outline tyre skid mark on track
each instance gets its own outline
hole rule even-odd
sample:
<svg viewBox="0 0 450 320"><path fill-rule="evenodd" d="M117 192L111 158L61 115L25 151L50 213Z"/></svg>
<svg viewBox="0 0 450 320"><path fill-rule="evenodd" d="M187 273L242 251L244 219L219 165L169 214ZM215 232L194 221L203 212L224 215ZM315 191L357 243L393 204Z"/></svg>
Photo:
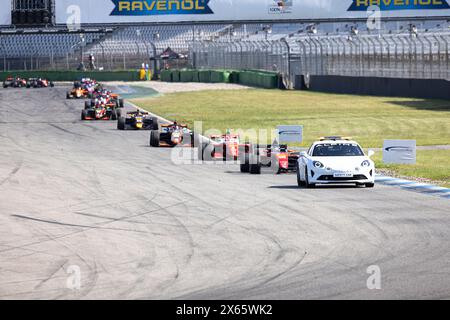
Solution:
<svg viewBox="0 0 450 320"><path fill-rule="evenodd" d="M48 276L44 279L40 280L39 283L34 286L33 290L35 290L39 289L48 282L55 276L57 272L64 268L64 264L65 265L70 261L66 259L66 260L61 261L57 262L57 266L53 269L55 270L49 272Z"/></svg>
<svg viewBox="0 0 450 320"><path fill-rule="evenodd" d="M90 230L91 229L96 229L94 228L100 229L106 225L116 222L116 221L116 220L112 221L108 221L104 223L101 223L97 224L95 228L89 227L90 226L85 227L89 230L80 230L69 233L59 236L53 239L61 239L82 233ZM47 242L47 240L42 240L44 241L36 241L19 246L10 246L9 248L0 250L0 253L9 251L17 249L22 249L30 246L39 245L43 243ZM158 212L166 209L175 207L183 203L184 202L180 202L166 207L162 207L157 209L148 211L131 216L125 217L127 218L131 218L138 217L146 215L150 213ZM117 220L118 221L123 221L123 217ZM127 231L131 231L129 230L124 230ZM30 218L33 219L35 218Z"/></svg>
<svg viewBox="0 0 450 320"><path fill-rule="evenodd" d="M21 169L23 165L23 160L16 165L8 175L7 177L0 181L0 186L1 186L11 179L12 177L18 173Z"/></svg>
<svg viewBox="0 0 450 320"><path fill-rule="evenodd" d="M146 232L129 229L119 228L111 228L92 225L88 225L74 224L61 222L53 220L40 219L21 215L17 215L15 214L10 216L21 219L28 220L36 222L51 224L68 227L73 227L91 229L98 229L116 231L134 232L139 233L144 233Z"/></svg>
<svg viewBox="0 0 450 320"><path fill-rule="evenodd" d="M62 246L70 252L72 257L76 257L89 270L88 274L88 278L90 281L86 282L86 277L83 277L83 282L82 291L76 293L80 296L84 296L92 290L95 286L98 276L96 271L96 267L91 267L87 260L87 259L64 243L62 241L63 237L56 236L52 236L47 230L44 230L38 226L40 225L32 224L32 230L40 233L47 239L40 243L49 242L54 242L58 245ZM61 288L57 288L55 289L40 289L38 293L48 293L55 292L56 296L52 297L52 299L61 299L67 296L67 291L61 291ZM10 295L14 297L21 296L34 295L37 293L33 290L29 290L31 291L20 292ZM47 276L48 280L44 282L46 283L50 282L51 279L58 280L50 275L48 275L54 273L51 269ZM80 233L84 234L83 231L75 233ZM67 276L63 279L67 281ZM81 266L77 263L78 267L83 267ZM67 259L67 256L64 257Z"/></svg>
<svg viewBox="0 0 450 320"><path fill-rule="evenodd" d="M71 131L61 127L53 123L49 123L48 125L61 131L68 134L80 137L91 138L93 138L86 135L74 132Z"/></svg>
<svg viewBox="0 0 450 320"><path fill-rule="evenodd" d="M229 221L224 221L227 223L245 231L268 241L265 241L267 250L269 252L273 252L272 247L280 248L274 259L267 260L267 256L264 256L261 261L255 262L254 265L261 271L257 274L255 274L255 268L249 268L247 272L239 275L240 276L232 281L228 280L226 284L219 284L213 287L211 286L207 289L193 290L188 294L186 294L176 297L176 299L195 299L199 297L210 297L210 292L218 291L222 290L242 292L246 290L254 289L262 286L265 282L269 283L292 271L303 261L306 256L306 253L300 257L287 267L282 269L283 270L274 275L267 274L267 270L274 266L275 263L284 256L286 252L296 252L295 250L289 249L283 249L280 242L272 235L267 234L266 230L261 230L254 227L249 227ZM232 299L236 297L232 294L226 294L219 297L222 299ZM269 245L273 243L273 247Z"/></svg>

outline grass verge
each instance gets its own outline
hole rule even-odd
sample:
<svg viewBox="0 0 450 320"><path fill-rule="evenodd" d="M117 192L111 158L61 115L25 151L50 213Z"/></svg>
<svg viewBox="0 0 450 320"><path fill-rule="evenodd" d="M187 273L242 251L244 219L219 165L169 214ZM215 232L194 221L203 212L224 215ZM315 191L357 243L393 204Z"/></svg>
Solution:
<svg viewBox="0 0 450 320"><path fill-rule="evenodd" d="M439 185L445 187L450 188L450 150L417 150L417 161L416 165L392 165L384 164L382 160L382 152L377 152L373 158L374 161L379 172L387 175L428 183Z"/></svg>

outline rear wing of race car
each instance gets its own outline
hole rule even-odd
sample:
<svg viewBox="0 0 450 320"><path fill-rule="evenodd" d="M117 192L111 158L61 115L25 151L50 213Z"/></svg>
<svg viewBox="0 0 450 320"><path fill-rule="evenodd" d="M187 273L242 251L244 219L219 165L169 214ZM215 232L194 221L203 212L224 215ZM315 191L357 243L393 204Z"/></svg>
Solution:
<svg viewBox="0 0 450 320"><path fill-rule="evenodd" d="M149 115L149 112L144 112L130 111L132 112L127 112L127 115L139 115L137 114L144 115Z"/></svg>
<svg viewBox="0 0 450 320"><path fill-rule="evenodd" d="M173 126L175 124L161 124L160 127L163 128L168 128ZM178 127L188 129L188 126L184 124L178 124Z"/></svg>

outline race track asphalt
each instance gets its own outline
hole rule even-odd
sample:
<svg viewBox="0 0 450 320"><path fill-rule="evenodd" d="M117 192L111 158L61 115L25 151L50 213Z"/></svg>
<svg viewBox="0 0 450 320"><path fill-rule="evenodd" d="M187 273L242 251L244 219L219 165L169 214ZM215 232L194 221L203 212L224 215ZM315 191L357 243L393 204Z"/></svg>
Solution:
<svg viewBox="0 0 450 320"><path fill-rule="evenodd" d="M298 189L294 175L275 175L268 173L258 176L240 174L237 166L197 165L174 165L169 158L173 149L148 147L149 132L117 131L115 122L80 122L83 101L65 101L65 87L39 90L0 89L0 299L329 299L450 299L450 200L381 185L373 189L341 187ZM369 290L367 267L378 265L381 271L381 290ZM73 286L80 270L80 289Z"/></svg>

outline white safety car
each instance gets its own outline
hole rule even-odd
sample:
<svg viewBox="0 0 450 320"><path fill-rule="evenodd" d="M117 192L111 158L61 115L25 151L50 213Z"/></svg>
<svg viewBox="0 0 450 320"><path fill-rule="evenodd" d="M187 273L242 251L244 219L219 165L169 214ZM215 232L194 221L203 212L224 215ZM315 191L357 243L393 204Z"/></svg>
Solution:
<svg viewBox="0 0 450 320"><path fill-rule="evenodd" d="M318 184L354 184L371 188L375 186L375 164L370 158L375 152L369 151L368 156L365 155L360 145L350 138L340 137L325 137L314 143L311 147L308 152L302 152L299 157L297 171L297 177L298 185L310 188Z"/></svg>

